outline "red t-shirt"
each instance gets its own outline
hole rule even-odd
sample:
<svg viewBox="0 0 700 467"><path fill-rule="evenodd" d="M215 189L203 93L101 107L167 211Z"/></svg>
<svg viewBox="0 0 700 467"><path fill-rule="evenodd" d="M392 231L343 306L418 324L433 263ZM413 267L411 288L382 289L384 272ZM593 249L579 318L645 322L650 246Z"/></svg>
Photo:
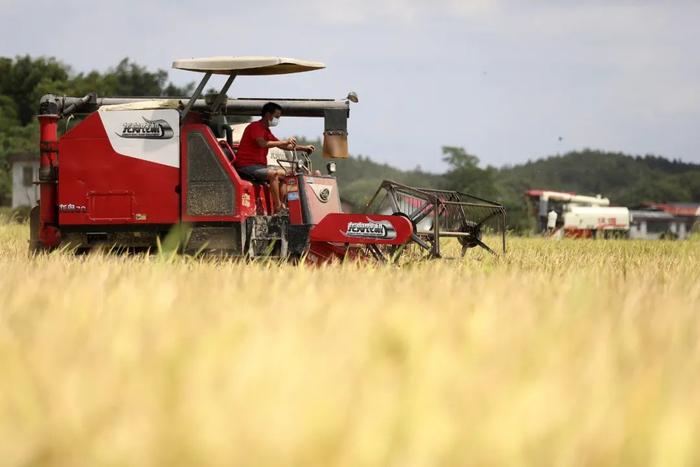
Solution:
<svg viewBox="0 0 700 467"><path fill-rule="evenodd" d="M238 168L253 165L262 165L267 166L267 160L268 148L259 146L256 141L257 138L262 138L266 141L279 141L272 133L269 128L265 126L261 120L249 124L243 132L236 156L235 164Z"/></svg>

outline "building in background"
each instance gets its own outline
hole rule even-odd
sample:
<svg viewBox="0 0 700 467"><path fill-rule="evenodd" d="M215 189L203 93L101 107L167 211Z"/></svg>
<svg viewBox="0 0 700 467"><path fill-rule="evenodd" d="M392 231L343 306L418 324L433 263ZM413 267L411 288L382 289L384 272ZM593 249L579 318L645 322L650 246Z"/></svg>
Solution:
<svg viewBox="0 0 700 467"><path fill-rule="evenodd" d="M700 203L684 203L676 202L674 203L646 203L647 207L660 210L673 216L680 222L685 224L685 230L689 233L697 231L700 229Z"/></svg>
<svg viewBox="0 0 700 467"><path fill-rule="evenodd" d="M635 209L630 210L630 227L629 236L633 239L686 239L689 233L684 220L660 209L642 206Z"/></svg>
<svg viewBox="0 0 700 467"><path fill-rule="evenodd" d="M20 154L12 154L7 157L11 168L10 170L12 182L12 208L27 207L32 207L37 204L39 197L39 186L33 182L38 181L39 163L39 158L36 154L26 153Z"/></svg>
<svg viewBox="0 0 700 467"><path fill-rule="evenodd" d="M650 202L634 208L631 212L631 224L630 237L645 239L686 239L691 233L700 229L700 203L658 203Z"/></svg>

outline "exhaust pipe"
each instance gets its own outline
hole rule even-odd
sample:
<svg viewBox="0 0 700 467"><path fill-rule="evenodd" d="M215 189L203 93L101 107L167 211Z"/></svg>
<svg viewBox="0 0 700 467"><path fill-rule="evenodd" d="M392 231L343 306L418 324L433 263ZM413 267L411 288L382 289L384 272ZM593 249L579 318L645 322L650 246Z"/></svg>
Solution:
<svg viewBox="0 0 700 467"><path fill-rule="evenodd" d="M39 232L39 244L45 249L56 247L60 242L60 232L57 226L58 220L57 193L58 139L58 131L59 109L55 97L48 95L41 99L38 118L40 125L40 165L39 176L40 192L39 209L40 213Z"/></svg>

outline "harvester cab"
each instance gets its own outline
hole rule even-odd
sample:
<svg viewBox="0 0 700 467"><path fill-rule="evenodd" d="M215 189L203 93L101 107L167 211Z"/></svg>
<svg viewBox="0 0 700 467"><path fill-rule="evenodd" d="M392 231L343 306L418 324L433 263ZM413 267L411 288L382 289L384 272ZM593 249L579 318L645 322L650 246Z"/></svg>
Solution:
<svg viewBox="0 0 700 467"><path fill-rule="evenodd" d="M345 99L229 99L226 94L238 76L256 76L305 72L325 68L323 63L276 57L213 57L176 60L172 67L204 74L192 96L172 98L127 98L99 97L92 93L82 97L46 95L40 101L40 203L32 212L30 247L34 250L49 250L65 245L83 249L106 245L118 248L151 249L175 227L188 233L182 238L184 252L207 251L246 257L273 256L284 258L302 258L315 263L351 257L373 257L384 261L413 243L432 257L441 257L440 237L456 237L465 251L477 245L491 250L481 237L491 224L503 234L505 211L500 204L457 193L413 188L385 181L377 194L386 193L381 202L376 195L363 214L343 213L332 162L325 176L312 170L310 158L298 152L276 161L285 171L287 213L273 215L269 186L242 178L234 167L236 151L228 116L258 117L265 102L275 102L283 107L285 117L316 117L324 120L323 156L327 158L348 158L347 125L350 103L358 100L354 92ZM204 88L215 73L228 77L219 93L203 96ZM77 114L84 117L59 137L58 121Z"/></svg>

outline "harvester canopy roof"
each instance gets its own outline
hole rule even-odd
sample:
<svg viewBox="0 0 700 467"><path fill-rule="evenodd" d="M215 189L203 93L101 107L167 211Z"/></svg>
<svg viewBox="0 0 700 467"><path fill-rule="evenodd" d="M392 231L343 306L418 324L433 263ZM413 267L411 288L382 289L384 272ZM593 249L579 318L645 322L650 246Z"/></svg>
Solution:
<svg viewBox="0 0 700 467"><path fill-rule="evenodd" d="M173 61L172 67L178 69L208 73L228 75L272 75L296 73L316 70L325 68L325 64L320 62L300 60L291 58L281 57L255 56L244 56L240 57L230 56L219 56L215 57L182 59Z"/></svg>

